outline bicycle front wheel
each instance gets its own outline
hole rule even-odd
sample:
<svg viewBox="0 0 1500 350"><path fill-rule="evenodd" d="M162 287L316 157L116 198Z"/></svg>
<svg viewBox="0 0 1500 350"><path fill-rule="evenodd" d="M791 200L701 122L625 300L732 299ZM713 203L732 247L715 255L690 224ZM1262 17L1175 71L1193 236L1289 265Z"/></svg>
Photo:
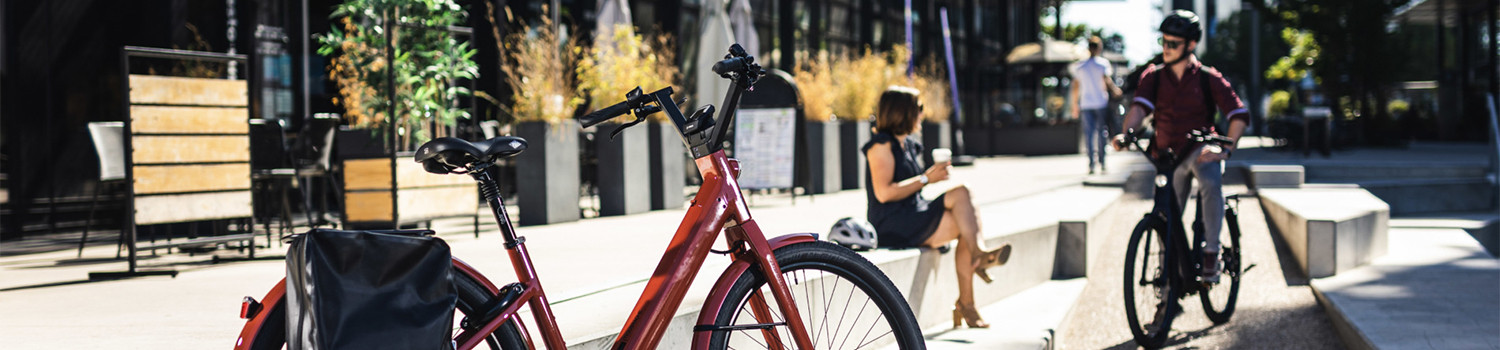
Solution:
<svg viewBox="0 0 1500 350"><path fill-rule="evenodd" d="M851 250L831 243L820 241L794 244L774 250L775 256L816 349L877 349L894 344L903 349L926 349L920 328L906 301L888 278L870 262ZM715 331L711 334L710 349L768 349L779 343L781 348L796 348L777 303L759 270L751 269L742 274L731 287L716 317L715 326L739 326L744 329ZM752 306L763 300L770 312L757 317ZM771 328L755 325L777 324Z"/></svg>
<svg viewBox="0 0 1500 350"><path fill-rule="evenodd" d="M1216 324L1226 323L1231 317L1236 307L1242 271L1242 247L1240 243L1240 231L1237 218L1237 214L1232 208L1226 208L1225 221L1228 225L1229 241L1222 243L1221 256L1224 268L1221 275L1221 282L1207 287L1205 291L1199 293L1201 303L1208 318Z"/></svg>
<svg viewBox="0 0 1500 350"><path fill-rule="evenodd" d="M1169 277L1172 272L1168 263L1168 250L1165 228L1153 217L1147 217L1139 222L1130 237L1124 268L1123 282L1126 314L1130 329L1136 343L1146 348L1158 348L1165 342L1171 329L1171 324L1177 312L1176 300L1180 291L1173 287Z"/></svg>

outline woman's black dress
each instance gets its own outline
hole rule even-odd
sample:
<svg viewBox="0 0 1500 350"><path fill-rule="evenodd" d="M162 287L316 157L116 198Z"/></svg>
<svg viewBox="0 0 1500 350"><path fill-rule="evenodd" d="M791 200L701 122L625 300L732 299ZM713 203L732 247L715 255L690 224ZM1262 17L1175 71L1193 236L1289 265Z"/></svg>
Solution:
<svg viewBox="0 0 1500 350"><path fill-rule="evenodd" d="M905 248L921 246L936 230L945 211L943 194L931 200L921 198L920 191L905 198L883 203L878 201L875 193L871 174L867 170L865 178L868 205L867 219L876 229L880 247L885 248ZM862 153L866 153L874 144L889 143L894 161L894 169L892 181L899 181L924 174L925 168L919 159L924 147L913 137L907 135L904 148L890 133L875 133L862 148Z"/></svg>

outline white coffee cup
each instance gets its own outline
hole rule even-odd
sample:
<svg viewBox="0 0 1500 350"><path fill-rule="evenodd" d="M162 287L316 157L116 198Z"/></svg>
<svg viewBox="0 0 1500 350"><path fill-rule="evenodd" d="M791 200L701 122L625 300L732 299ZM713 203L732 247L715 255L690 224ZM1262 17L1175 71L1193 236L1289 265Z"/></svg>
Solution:
<svg viewBox="0 0 1500 350"><path fill-rule="evenodd" d="M934 165L952 161L952 150L945 148L936 148L932 150L932 157Z"/></svg>

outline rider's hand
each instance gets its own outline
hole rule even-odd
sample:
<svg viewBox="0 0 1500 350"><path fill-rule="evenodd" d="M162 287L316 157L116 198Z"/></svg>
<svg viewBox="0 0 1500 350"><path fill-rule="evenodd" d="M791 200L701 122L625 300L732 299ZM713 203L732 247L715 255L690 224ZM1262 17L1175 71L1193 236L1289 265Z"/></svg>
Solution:
<svg viewBox="0 0 1500 350"><path fill-rule="evenodd" d="M1198 164L1202 164L1220 161L1227 159L1227 153L1223 152L1222 148L1215 146L1206 146L1201 148L1200 154L1197 159Z"/></svg>
<svg viewBox="0 0 1500 350"><path fill-rule="evenodd" d="M934 164L932 167L928 168L924 174L928 177L930 183L943 181L950 178L951 161Z"/></svg>
<svg viewBox="0 0 1500 350"><path fill-rule="evenodd" d="M1118 134L1113 137L1110 141L1111 145L1115 151L1120 151L1124 149L1125 145L1125 136L1122 132L1122 134Z"/></svg>

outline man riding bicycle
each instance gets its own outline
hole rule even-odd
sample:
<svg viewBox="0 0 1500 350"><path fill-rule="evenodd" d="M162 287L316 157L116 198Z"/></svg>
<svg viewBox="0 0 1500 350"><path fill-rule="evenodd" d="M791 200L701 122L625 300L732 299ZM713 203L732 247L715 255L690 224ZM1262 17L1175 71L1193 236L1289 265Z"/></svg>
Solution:
<svg viewBox="0 0 1500 350"><path fill-rule="evenodd" d="M1154 114L1153 126L1156 130L1153 143L1156 153L1169 151L1183 155L1197 154L1196 161L1184 161L1174 172L1174 182L1179 205L1185 205L1191 184L1185 177L1191 173L1199 183L1202 208L1223 208L1222 179L1224 162L1235 150L1234 144L1222 147L1190 143L1188 133L1196 129L1214 134L1214 116L1216 111L1227 111L1224 115L1229 121L1226 137L1237 142L1249 122L1248 111L1227 80L1216 70L1202 65L1193 53L1202 35L1198 17L1190 11L1179 10L1164 19L1160 26L1163 64L1150 66L1141 76L1131 108L1125 119L1125 130L1139 129L1146 114ZM1224 210L1203 210L1204 238L1202 273L1204 281L1217 282L1222 265L1219 258L1220 246L1219 237L1224 216ZM1118 134L1110 142L1117 151L1125 146L1125 134Z"/></svg>

